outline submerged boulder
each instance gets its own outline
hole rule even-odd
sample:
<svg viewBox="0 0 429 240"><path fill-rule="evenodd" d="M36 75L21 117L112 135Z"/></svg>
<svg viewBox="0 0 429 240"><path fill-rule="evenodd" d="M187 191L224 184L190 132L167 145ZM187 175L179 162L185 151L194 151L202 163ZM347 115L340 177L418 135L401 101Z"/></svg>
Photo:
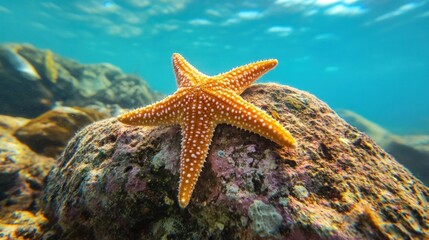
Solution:
<svg viewBox="0 0 429 240"><path fill-rule="evenodd" d="M39 202L41 193L44 187L44 180L55 163L55 159L39 155L32 150L13 136L13 132L18 128L27 123L29 119L16 118L0 115L0 239L37 239L41 237L42 233L42 227L47 224L47 220L40 212Z"/></svg>
<svg viewBox="0 0 429 240"><path fill-rule="evenodd" d="M48 222L41 212L39 202L41 193L45 185L44 180L56 161L53 157L59 154L73 135L79 130L90 123L105 117L105 115L89 108L69 107L58 107L53 110L49 111L34 119L30 119L0 115L0 239L41 239L43 228Z"/></svg>
<svg viewBox="0 0 429 240"><path fill-rule="evenodd" d="M338 112L342 118L346 120L349 123L368 135L387 152L393 156L397 161L406 167L427 186L429 186L429 135L396 135L358 114L348 110L340 110Z"/></svg>
<svg viewBox="0 0 429 240"><path fill-rule="evenodd" d="M77 134L69 143L48 177L43 202L45 216L49 219L59 238L78 239L255 239L263 238L280 239L350 239L429 238L429 232L429 189L367 136L345 122L324 103L312 95L294 88L272 84L253 85L242 94L243 98L268 112L288 129L297 141L298 145L296 150L281 147L262 137L227 125L219 125L216 129L205 166L197 184L188 208L181 209L177 202L181 134L179 127L134 127L123 125L115 119L109 119L94 123Z"/></svg>
<svg viewBox="0 0 429 240"><path fill-rule="evenodd" d="M0 114L28 117L35 117L52 108L56 102L61 102L65 106L78 106L83 107L96 104L109 105L118 105L122 108L130 108L141 105L146 105L155 101L159 98L160 94L152 91L144 80L136 76L124 74L119 68L107 63L86 65L54 54L49 50L37 49L30 45L20 44L0 44L0 51L0 97Z"/></svg>
<svg viewBox="0 0 429 240"><path fill-rule="evenodd" d="M14 136L31 148L34 151L40 154L51 157L55 157L59 156L69 140L73 137L76 132L85 126L100 119L106 118L105 114L96 111L88 108L72 107L57 107L29 121L14 132Z"/></svg>

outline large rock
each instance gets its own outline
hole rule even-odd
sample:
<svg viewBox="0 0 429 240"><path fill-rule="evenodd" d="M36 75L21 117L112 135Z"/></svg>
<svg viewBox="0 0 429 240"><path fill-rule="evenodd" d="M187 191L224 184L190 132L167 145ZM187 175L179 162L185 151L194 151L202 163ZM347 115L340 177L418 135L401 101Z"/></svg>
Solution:
<svg viewBox="0 0 429 240"><path fill-rule="evenodd" d="M22 126L18 127L14 132L14 136L24 143L34 151L40 154L51 157L55 157L59 156L69 140L73 137L76 132L85 126L100 119L106 118L105 114L96 111L88 108L70 107L59 107L46 112L36 118L32 119Z"/></svg>
<svg viewBox="0 0 429 240"><path fill-rule="evenodd" d="M429 186L429 135L395 135L382 127L358 114L348 110L339 110L339 115L349 123L368 135L387 152L393 156L397 161L406 167L427 186Z"/></svg>
<svg viewBox="0 0 429 240"><path fill-rule="evenodd" d="M0 114L29 117L35 117L52 108L57 101L66 106L78 106L82 107L93 104L112 105L118 105L123 108L130 108L141 105L146 105L156 101L161 95L152 91L144 80L138 77L122 73L120 69L109 64L100 64L84 65L72 60L61 57L48 50L43 50L35 48L30 45L14 44L2 44L0 48L0 90ZM17 59L34 72L32 77L22 73L17 65Z"/></svg>
<svg viewBox="0 0 429 240"><path fill-rule="evenodd" d="M14 239L25 240L29 240L40 239L44 236L48 236L50 233L44 233L43 229L48 223L48 221L41 212L34 213L30 211L25 210L21 211L18 210L9 215L5 217L0 219L0 239L5 239L10 240ZM48 237L45 239L49 239Z"/></svg>
<svg viewBox="0 0 429 240"><path fill-rule="evenodd" d="M105 115L91 109L75 107L58 107L53 110L49 111L34 119L29 119L0 115L0 239L37 239L41 238L43 226L47 225L47 220L40 211L39 200L44 187L44 179L55 163L54 156L59 154L73 135L83 127L95 121L105 117Z"/></svg>
<svg viewBox="0 0 429 240"><path fill-rule="evenodd" d="M270 84L252 86L242 94L244 98L273 115L289 130L298 142L297 150L285 149L257 135L225 125L219 125L216 130L206 164L188 207L184 209L179 208L176 198L179 178L180 134L179 127L134 127L126 126L113 119L97 122L84 129L71 140L48 178L43 201L45 214L55 227L60 227L56 237L72 239L257 239L265 237L275 239L360 239L364 238L383 239L420 239L429 238L429 189L369 138L341 119L325 104L312 95L292 88Z"/></svg>
<svg viewBox="0 0 429 240"><path fill-rule="evenodd" d="M36 239L41 237L42 230L40 229L48 222L40 212L39 201L40 195L44 187L44 180L48 173L56 161L52 158L42 156L32 151L29 147L22 143L12 135L15 130L30 120L19 118L14 118L0 115L0 239Z"/></svg>
<svg viewBox="0 0 429 240"><path fill-rule="evenodd" d="M20 55L16 53L18 46L12 45L0 45L0 114L9 115L31 117L47 110L52 106L54 98L53 92L43 84L41 79L31 79L22 74L12 63L18 58L25 62L28 66L32 67L31 62L28 61Z"/></svg>

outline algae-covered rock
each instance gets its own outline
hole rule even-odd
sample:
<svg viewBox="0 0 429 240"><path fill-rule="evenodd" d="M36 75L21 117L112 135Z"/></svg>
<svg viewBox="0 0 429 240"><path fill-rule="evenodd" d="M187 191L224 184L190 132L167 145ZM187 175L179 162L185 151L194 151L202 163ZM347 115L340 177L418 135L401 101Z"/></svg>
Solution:
<svg viewBox="0 0 429 240"><path fill-rule="evenodd" d="M54 97L52 92L49 88L45 86L40 78L40 74L36 71L31 60L22 56L20 53L21 49L30 47L26 45L0 45L0 114L28 117L35 113L39 113L48 110L53 103Z"/></svg>
<svg viewBox="0 0 429 240"><path fill-rule="evenodd" d="M54 158L48 157L58 154L64 147L69 139L81 128L106 116L88 108L77 108L61 107L48 112L35 119L30 119L0 115L0 239L40 239L42 234L46 235L49 233L43 233L43 228L48 222L40 211L39 200L44 187L43 181L55 162Z"/></svg>
<svg viewBox="0 0 429 240"><path fill-rule="evenodd" d="M41 190L43 189L43 180L54 164L54 159L38 155L29 148L14 137L11 130L5 130L4 128L0 128L0 217L6 213L12 212L16 210L31 209L37 200ZM0 116L0 121L4 122L9 119L2 116Z"/></svg>
<svg viewBox="0 0 429 240"><path fill-rule="evenodd" d="M429 186L429 135L396 135L358 114L348 110L340 110L338 114L349 123L368 135L387 152L393 156L397 161L406 167L427 186Z"/></svg>
<svg viewBox="0 0 429 240"><path fill-rule="evenodd" d="M90 125L76 135L69 143L48 178L43 201L44 212L54 228L61 227L55 237L73 239L258 239L266 237L272 239L424 239L429 237L429 189L369 138L344 121L324 103L312 95L293 88L271 84L250 86L241 96L271 114L289 130L297 141L298 145L296 150L281 147L257 135L226 125L219 125L216 129L206 163L188 207L182 210L177 203L177 192L179 177L180 127L136 127L126 126L113 119L103 120Z"/></svg>
<svg viewBox="0 0 429 240"><path fill-rule="evenodd" d="M36 118L29 121L24 125L16 129L14 136L31 148L34 151L45 156L54 157L60 154L67 143L78 130L91 123L106 117L105 115L96 111L87 108L71 107L58 107L41 115Z"/></svg>
<svg viewBox="0 0 429 240"><path fill-rule="evenodd" d="M0 115L0 132L3 134L8 133L12 133L17 129L25 124L30 120L26 118L8 116L4 115Z"/></svg>
<svg viewBox="0 0 429 240"><path fill-rule="evenodd" d="M149 104L157 100L161 95L152 91L144 80L138 77L125 74L115 66L106 63L85 65L57 55L48 50L37 49L30 45L16 44L1 44L0 49L0 114L29 117L35 117L52 108L56 102L60 102L65 106L78 106L83 107L89 105L102 103L105 105L116 104L123 108L130 108Z"/></svg>
<svg viewBox="0 0 429 240"><path fill-rule="evenodd" d="M259 200L255 200L250 206L248 210L248 215L252 222L251 229L257 234L262 237L275 236L278 232L283 220L282 217L272 205L266 204Z"/></svg>
<svg viewBox="0 0 429 240"><path fill-rule="evenodd" d="M42 232L41 227L48 222L41 213L37 213L39 209L39 198L44 186L43 180L51 169L55 162L53 158L42 156L32 151L29 147L22 143L12 135L15 130L30 120L19 118L14 118L0 115L0 239L37 239L41 237Z"/></svg>
<svg viewBox="0 0 429 240"><path fill-rule="evenodd" d="M27 211L16 211L11 214L5 217L0 219L0 239L18 239L22 240L26 239L30 240L35 239L41 239L42 235L48 236L48 233L43 233L43 229L48 223L48 221L41 212L34 213Z"/></svg>
<svg viewBox="0 0 429 240"><path fill-rule="evenodd" d="M58 75L58 71L55 62L53 54L50 50L46 50L45 52L44 61L44 66L45 66L44 70L44 74L48 80L55 84L57 83Z"/></svg>

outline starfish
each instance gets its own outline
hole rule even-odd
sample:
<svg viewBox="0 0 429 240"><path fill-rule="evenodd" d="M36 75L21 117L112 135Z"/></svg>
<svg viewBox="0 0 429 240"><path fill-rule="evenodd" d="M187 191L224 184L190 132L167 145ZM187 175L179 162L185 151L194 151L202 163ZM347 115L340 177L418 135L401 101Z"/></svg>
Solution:
<svg viewBox="0 0 429 240"><path fill-rule="evenodd" d="M200 72L183 58L180 54L174 53L172 59L173 67L179 89L175 93L156 103L132 111L119 116L118 120L124 124L152 126L161 125L167 126L172 125L180 125L182 134L179 190L178 195L179 205L184 209L188 204L208 153L209 147L211 143L215 128L219 124L225 123L260 135L280 145L294 148L297 144L290 133L278 122L262 110L251 104L239 96L250 84L277 65L277 60L273 59L255 62L235 68L225 73L214 76L208 76Z"/></svg>

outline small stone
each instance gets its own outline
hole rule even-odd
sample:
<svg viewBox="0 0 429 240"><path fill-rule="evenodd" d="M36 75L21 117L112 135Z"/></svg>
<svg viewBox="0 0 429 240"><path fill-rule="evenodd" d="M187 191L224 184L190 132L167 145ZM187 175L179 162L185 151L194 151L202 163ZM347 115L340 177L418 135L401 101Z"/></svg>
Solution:
<svg viewBox="0 0 429 240"><path fill-rule="evenodd" d="M174 200L170 198L167 196L164 197L164 202L168 205L173 205L174 204Z"/></svg>
<svg viewBox="0 0 429 240"><path fill-rule="evenodd" d="M224 228L224 224L217 222L215 224L216 228L220 230L221 232Z"/></svg>
<svg viewBox="0 0 429 240"><path fill-rule="evenodd" d="M279 204L283 206L283 207L287 207L287 205L288 205L290 200L288 199L290 198L281 197L279 200Z"/></svg>
<svg viewBox="0 0 429 240"><path fill-rule="evenodd" d="M259 236L263 237L267 237L275 235L278 231L283 219L281 215L277 212L275 208L271 205L266 204L259 200L255 200L249 208L248 213L249 218L252 220L252 230L256 232Z"/></svg>
<svg viewBox="0 0 429 240"><path fill-rule="evenodd" d="M225 151L221 150L220 150L216 152L218 153L217 154L218 156L223 158L224 156L225 158Z"/></svg>
<svg viewBox="0 0 429 240"><path fill-rule="evenodd" d="M160 168L165 166L165 159L163 158L164 152L161 151L159 152L152 158L151 162L154 168L157 170Z"/></svg>
<svg viewBox="0 0 429 240"><path fill-rule="evenodd" d="M300 185L295 185L293 188L293 192L297 198L304 199L308 197L309 196L309 192L308 191L304 186Z"/></svg>

